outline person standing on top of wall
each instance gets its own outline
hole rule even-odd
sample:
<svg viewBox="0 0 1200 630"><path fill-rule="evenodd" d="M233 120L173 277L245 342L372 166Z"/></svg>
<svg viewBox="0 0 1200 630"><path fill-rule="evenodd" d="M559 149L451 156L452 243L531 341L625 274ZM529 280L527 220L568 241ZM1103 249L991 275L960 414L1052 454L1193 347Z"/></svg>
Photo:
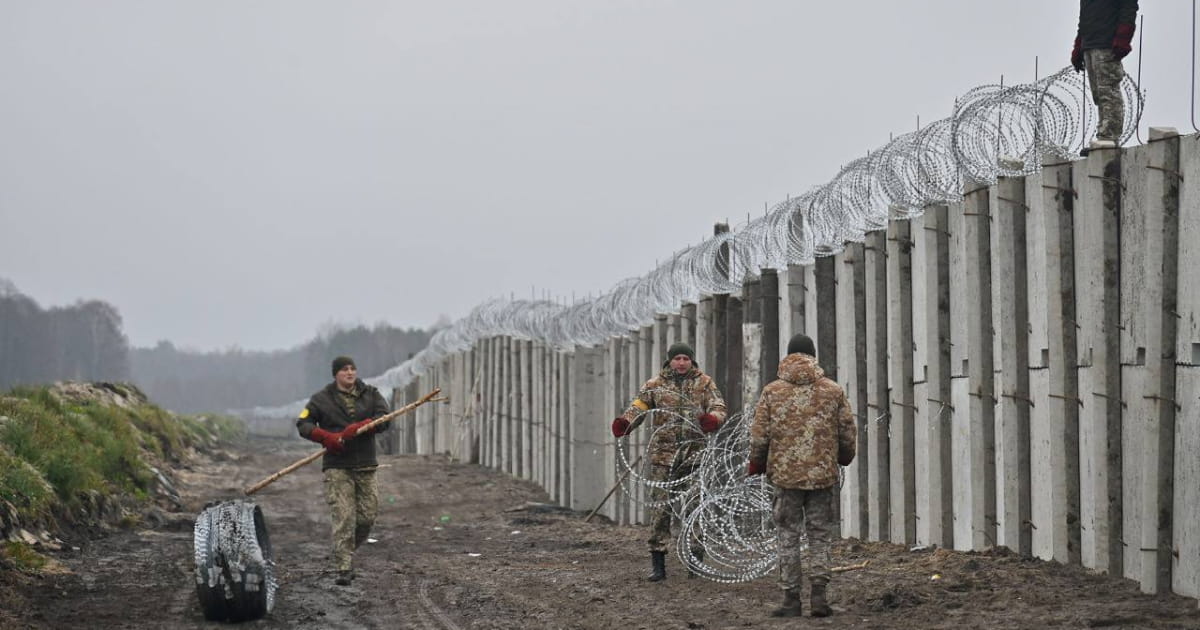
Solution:
<svg viewBox="0 0 1200 630"><path fill-rule="evenodd" d="M325 497L331 512L333 557L339 585L349 585L353 578L352 553L366 541L378 513L378 490L375 476L377 467L375 440L369 434L390 429L390 422L369 430L363 428L372 420L389 413L389 405L377 389L358 378L354 360L341 355L332 361L333 382L311 396L296 422L299 435L322 445L327 449L322 460Z"/></svg>
<svg viewBox="0 0 1200 630"><path fill-rule="evenodd" d="M850 465L855 455L857 430L848 399L842 387L825 376L815 357L815 345L809 337L801 334L789 340L787 355L779 364L778 379L763 387L750 428L750 449L747 474L751 476L764 474L776 488L772 513L777 528L779 563L779 584L784 593L783 605L770 614L779 617L797 617L803 612L800 591L803 564L808 563L811 589L811 615L823 618L833 613L826 600L826 588L831 576L830 549L836 525L834 506L840 466Z"/></svg>
<svg viewBox="0 0 1200 630"><path fill-rule="evenodd" d="M710 377L702 372L696 363L694 351L687 343L675 343L668 349L665 362L659 374L646 382L625 412L611 423L613 435L619 438L641 425L647 415L651 415L654 431L649 448L651 463L650 481L668 485L676 492L683 491L682 484L671 483L688 476L698 463L704 442L700 432L710 433L718 429L726 414L726 406L721 394ZM647 542L651 553L652 570L649 581L660 581L666 578L665 557L673 512L669 499L670 491L663 486L652 486L651 498L656 504L650 511L651 534ZM696 558L703 558L703 548L694 547L690 550Z"/></svg>
<svg viewBox="0 0 1200 630"><path fill-rule="evenodd" d="M1120 86L1125 74L1122 59L1131 52L1138 5L1137 0L1081 0L1078 29L1071 56L1071 63L1077 72L1085 70L1091 92L1099 114L1096 136L1085 151L1117 148L1122 136L1125 116L1125 106Z"/></svg>

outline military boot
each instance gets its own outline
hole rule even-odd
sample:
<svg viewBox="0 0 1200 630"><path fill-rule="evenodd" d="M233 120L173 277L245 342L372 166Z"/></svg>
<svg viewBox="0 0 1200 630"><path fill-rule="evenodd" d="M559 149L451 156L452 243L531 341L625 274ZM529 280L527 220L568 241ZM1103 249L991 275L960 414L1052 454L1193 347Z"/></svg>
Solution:
<svg viewBox="0 0 1200 630"><path fill-rule="evenodd" d="M811 610L812 617L826 617L831 615L832 611L826 600L826 584L822 583L813 583L811 587L811 596L810 600Z"/></svg>
<svg viewBox="0 0 1200 630"><path fill-rule="evenodd" d="M770 613L772 617L799 617L802 613L802 601L798 590L794 589L789 589L784 592L784 600L781 606Z"/></svg>
<svg viewBox="0 0 1200 630"><path fill-rule="evenodd" d="M666 579L665 562L665 551L651 551L652 571L647 580L654 582L661 581Z"/></svg>

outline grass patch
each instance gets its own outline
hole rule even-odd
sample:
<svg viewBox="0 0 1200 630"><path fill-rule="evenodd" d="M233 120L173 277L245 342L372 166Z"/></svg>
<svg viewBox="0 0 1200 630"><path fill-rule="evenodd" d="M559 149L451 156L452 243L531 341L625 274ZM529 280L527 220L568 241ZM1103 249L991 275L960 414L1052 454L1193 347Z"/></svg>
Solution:
<svg viewBox="0 0 1200 630"><path fill-rule="evenodd" d="M41 522L61 507L72 513L84 507L86 495L129 495L146 500L156 481L149 462L166 460L180 461L191 448L211 446L244 434L242 421L226 416L201 416L179 417L145 401L145 397L132 386L107 384L93 389L95 396L78 394L88 386L76 384L71 396L62 396L52 388L18 388L0 396L0 498L15 506L23 522ZM125 404L111 402L119 395Z"/></svg>
<svg viewBox="0 0 1200 630"><path fill-rule="evenodd" d="M21 513L39 518L48 516L55 497L54 489L45 479L40 472L27 462L14 456L7 448L0 446L0 499L12 504Z"/></svg>
<svg viewBox="0 0 1200 630"><path fill-rule="evenodd" d="M194 442L207 445L230 442L244 438L247 432L245 423L240 419L235 417L217 414L183 416L179 418L185 430Z"/></svg>
<svg viewBox="0 0 1200 630"><path fill-rule="evenodd" d="M47 563L47 559L35 551L28 545L22 542L6 541L1 549L5 557L6 562L16 570L28 572L33 572L42 569Z"/></svg>

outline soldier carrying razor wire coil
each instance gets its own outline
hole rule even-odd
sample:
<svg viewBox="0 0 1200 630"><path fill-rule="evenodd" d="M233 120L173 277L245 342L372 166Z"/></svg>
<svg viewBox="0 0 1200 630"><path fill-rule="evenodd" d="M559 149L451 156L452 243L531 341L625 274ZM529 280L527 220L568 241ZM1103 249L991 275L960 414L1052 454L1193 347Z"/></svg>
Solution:
<svg viewBox="0 0 1200 630"><path fill-rule="evenodd" d="M651 534L647 542L651 553L651 572L647 580L660 581L666 579L665 558L673 513L668 486L677 491L682 490L681 484L673 483L688 476L698 463L704 438L701 434L714 432L726 418L726 404L712 379L701 371L696 363L694 350L686 343L676 343L669 348L661 372L645 383L626 411L612 422L613 435L619 438L637 428L650 414L654 431L649 448L651 467L649 480L661 485L652 486L651 499L656 503L650 510ZM695 557L703 559L703 549L697 546L690 549Z"/></svg>

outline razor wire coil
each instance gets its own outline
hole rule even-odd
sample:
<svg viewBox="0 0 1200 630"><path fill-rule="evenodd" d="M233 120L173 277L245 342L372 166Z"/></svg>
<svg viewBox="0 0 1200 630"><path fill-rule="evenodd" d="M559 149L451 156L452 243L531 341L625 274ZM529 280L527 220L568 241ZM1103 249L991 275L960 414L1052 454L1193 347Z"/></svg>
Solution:
<svg viewBox="0 0 1200 630"><path fill-rule="evenodd" d="M812 264L816 258L840 253L847 242L862 242L868 232L885 228L889 220L918 218L927 205L960 202L964 186L993 184L999 177L1027 175L1038 171L1043 162L1068 159L1081 151L1086 137L1094 132L1097 118L1084 77L1069 67L1029 84L977 86L956 100L952 115L891 139L886 145L843 166L828 183L774 205L761 217L678 252L641 277L624 279L598 297L565 305L548 300L492 299L479 304L466 316L434 334L426 350L368 382L389 393L425 373L451 354L467 350L483 339L499 336L538 340L558 350L595 345L653 321L656 314L678 311L680 303L695 302L703 295L735 292L764 268L780 269L792 264ZM1143 114L1144 96L1128 74L1120 85L1126 104L1122 144L1132 136ZM305 402L297 401L288 405L246 411L255 416L277 416L297 414Z"/></svg>

